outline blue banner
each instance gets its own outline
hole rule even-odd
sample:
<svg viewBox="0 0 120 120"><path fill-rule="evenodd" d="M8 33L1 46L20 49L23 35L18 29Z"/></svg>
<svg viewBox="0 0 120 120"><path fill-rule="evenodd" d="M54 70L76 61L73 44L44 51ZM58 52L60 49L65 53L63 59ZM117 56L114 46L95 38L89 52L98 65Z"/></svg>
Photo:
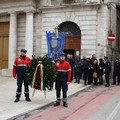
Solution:
<svg viewBox="0 0 120 120"><path fill-rule="evenodd" d="M60 57L60 53L64 51L64 44L65 34L63 33L61 33L57 36L59 37L56 37L56 33L52 32L46 32L47 45L48 51L48 57L52 57L53 61L56 53L58 56L59 57Z"/></svg>

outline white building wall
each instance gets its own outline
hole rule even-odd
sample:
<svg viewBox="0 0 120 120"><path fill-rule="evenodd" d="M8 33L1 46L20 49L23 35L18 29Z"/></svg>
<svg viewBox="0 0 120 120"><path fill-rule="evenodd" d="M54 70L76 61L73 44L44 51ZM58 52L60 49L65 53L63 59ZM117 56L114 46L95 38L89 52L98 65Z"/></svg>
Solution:
<svg viewBox="0 0 120 120"><path fill-rule="evenodd" d="M105 55L106 55L110 58L108 59L115 60L113 59L117 56L118 58L119 54L120 53L116 53L115 50L117 50L116 45L117 41L115 40L114 42L110 43L107 38L107 37L111 28L112 32L112 33L116 35L117 23L116 5L113 3L117 3L118 5L118 1L116 0L114 1L112 1L110 2L113 2L112 5L103 4L99 10L98 11L98 27L97 29L98 33L97 40L97 44L101 44L97 47L97 57L99 58L104 56ZM111 1L110 0L106 1L105 2L105 3L109 1L109 2ZM110 7L111 5L111 9L110 11Z"/></svg>
<svg viewBox="0 0 120 120"><path fill-rule="evenodd" d="M34 50L34 55L39 56L42 54L42 45L41 47L42 43L42 24L41 20L42 22L42 17L41 13L36 13L34 16L34 36L33 41L34 39L34 42L33 46L34 44L33 52Z"/></svg>
<svg viewBox="0 0 120 120"><path fill-rule="evenodd" d="M20 55L20 50L23 48L25 48L25 33L26 19L26 14L21 14L17 16L17 39L18 37L17 42L17 55Z"/></svg>
<svg viewBox="0 0 120 120"><path fill-rule="evenodd" d="M100 9L98 9L98 16L97 21L98 19L97 24L98 22L97 31L97 36L96 49L97 53L96 51L97 58L102 58L107 54L108 44L107 36L108 32L109 22L108 17L109 19L107 7L106 5L102 5Z"/></svg>
<svg viewBox="0 0 120 120"><path fill-rule="evenodd" d="M107 2L109 1L115 2L119 2L119 0L103 0L106 1L102 5L102 6L95 4L97 5L92 5L92 1L93 2L95 2L95 0L89 0L86 4L84 1L84 5L68 6L67 7L63 6L59 8L58 9L58 5L56 8L48 6L51 5L51 1L49 0L42 0L39 5L47 6L49 7L47 8L38 9L38 12L34 11L34 42L34 46L33 51L34 49L34 54L37 56L43 55L47 53L47 49L46 36L45 32L48 31L54 31L55 27L64 22L69 21L75 22L80 28L81 32L81 56L87 55L85 56L91 57L92 54L96 54L98 58L102 57L107 54L111 55L110 47L107 40L107 36L110 22L110 11L107 7ZM35 2L32 0L27 1L23 0L16 0L16 2L13 2L13 0L6 2L1 1L0 8L0 13L5 13L9 14L8 13L12 11L19 11L17 17L17 34L18 38L17 43L17 54L19 54L20 49L25 47L25 37L26 15L25 11L30 10L35 10L33 7L35 6ZM112 25L111 25L113 33L116 34L116 12L115 8L112 7ZM0 21L9 21L9 15L3 15L1 14L0 19ZM116 47L116 43L112 43L112 47ZM24 14L19 14L19 12L24 12ZM100 0L98 0L98 3L100 3ZM91 4L87 4L90 2L91 2Z"/></svg>
<svg viewBox="0 0 120 120"><path fill-rule="evenodd" d="M33 4L33 0L11 0L3 1L5 0L0 0L0 13L6 13L18 11L31 10L29 9L34 10L34 8L32 8L36 5Z"/></svg>
<svg viewBox="0 0 120 120"><path fill-rule="evenodd" d="M89 7L80 7L79 9L75 9L74 7L74 11L71 7L71 9L59 9L53 10L55 9L44 10L42 13L42 55L46 54L47 53L47 49L45 31L54 31L55 27L56 27L60 24L67 21L71 21L74 22L80 27L81 31L81 54L82 56L85 55L89 57L91 57L91 55L96 53L96 45L97 23L97 8L93 6L92 7L88 6Z"/></svg>
<svg viewBox="0 0 120 120"><path fill-rule="evenodd" d="M8 15L0 15L0 22L9 22L10 20L10 16Z"/></svg>

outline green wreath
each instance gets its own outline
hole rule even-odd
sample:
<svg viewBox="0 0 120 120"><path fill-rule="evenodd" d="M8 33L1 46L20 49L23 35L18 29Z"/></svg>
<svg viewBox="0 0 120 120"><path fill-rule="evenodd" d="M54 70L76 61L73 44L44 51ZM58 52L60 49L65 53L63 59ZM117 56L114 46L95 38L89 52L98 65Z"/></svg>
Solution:
<svg viewBox="0 0 120 120"><path fill-rule="evenodd" d="M54 68L54 65L51 59L42 57L36 57L38 58L33 58L31 61L31 62L26 71L26 79L27 79L30 86L32 87L33 77L37 66L39 61L41 61L44 67L43 66L43 71L44 75L43 80L44 83L43 90L46 90L47 87L49 90L52 90L54 81L55 81L56 76L56 72ZM40 78L39 74L37 74L36 79L36 83L34 89L40 90ZM40 71L41 70L36 71L39 73Z"/></svg>

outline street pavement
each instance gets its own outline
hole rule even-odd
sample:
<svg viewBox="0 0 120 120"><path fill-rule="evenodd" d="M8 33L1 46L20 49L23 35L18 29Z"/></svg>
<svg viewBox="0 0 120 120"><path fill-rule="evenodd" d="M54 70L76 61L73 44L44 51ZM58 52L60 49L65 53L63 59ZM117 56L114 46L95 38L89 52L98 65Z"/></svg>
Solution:
<svg viewBox="0 0 120 120"><path fill-rule="evenodd" d="M62 105L55 107L51 106L38 112L38 113L31 116L24 116L24 119L27 120L120 120L120 86L112 85L110 87L106 87L102 85L98 86L96 86L92 87L86 91L78 94L68 100L68 108L63 107L63 105Z"/></svg>
<svg viewBox="0 0 120 120"><path fill-rule="evenodd" d="M30 88L30 97L32 101L30 102L25 101L24 94L24 87L23 85L22 95L19 103L14 103L16 91L17 86L16 83L16 79L15 79L11 77L6 77L0 76L0 120L7 120L7 119L11 120L15 119L19 116L21 116L28 113L38 109L46 107L51 104L51 106L56 99L55 93L55 89L54 87L52 91L46 90L46 96L44 92L45 91L39 91L37 89L32 97L34 89ZM79 84L72 83L69 85L68 96L69 96L75 95L77 93L84 90L88 89L91 86L84 86L84 84L83 83Z"/></svg>

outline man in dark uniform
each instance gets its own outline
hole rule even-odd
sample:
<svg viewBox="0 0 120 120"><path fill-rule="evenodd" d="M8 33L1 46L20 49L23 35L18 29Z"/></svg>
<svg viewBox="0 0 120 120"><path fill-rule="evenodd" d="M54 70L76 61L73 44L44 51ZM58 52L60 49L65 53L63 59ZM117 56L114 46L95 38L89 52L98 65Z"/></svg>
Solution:
<svg viewBox="0 0 120 120"><path fill-rule="evenodd" d="M116 84L116 76L117 78L117 85L119 85L120 83L120 62L118 58L117 57L114 63L114 67L113 76L113 84Z"/></svg>
<svg viewBox="0 0 120 120"><path fill-rule="evenodd" d="M71 68L69 62L68 63L65 59L65 53L61 53L60 58L60 60L55 63L55 68L57 72L56 84L55 85L56 91L56 95L57 99L55 104L53 105L56 106L60 105L60 98L61 90L62 88L63 96L63 105L64 107L68 107L67 102L67 96L68 84L70 83L71 75Z"/></svg>
<svg viewBox="0 0 120 120"><path fill-rule="evenodd" d="M88 81L89 73L90 72L90 58L86 58L86 59L84 59L84 61L83 61L83 80L84 80L84 85L87 85L87 83L89 83L90 81ZM88 82L87 81L88 81Z"/></svg>
<svg viewBox="0 0 120 120"><path fill-rule="evenodd" d="M91 63L93 66L93 63L96 59L97 63L98 61L95 54L93 54L91 59Z"/></svg>
<svg viewBox="0 0 120 120"><path fill-rule="evenodd" d="M71 67L71 78L70 82L72 82L73 78L74 74L73 76L74 71L73 73L74 69L74 60L72 56L73 55L67 54L67 56L66 61L69 62L69 63Z"/></svg>
<svg viewBox="0 0 120 120"><path fill-rule="evenodd" d="M106 82L105 86L108 87L110 86L109 77L109 75L111 71L111 62L109 61L107 56L104 57L105 61L105 78Z"/></svg>
<svg viewBox="0 0 120 120"><path fill-rule="evenodd" d="M30 64L30 58L26 56L27 50L23 49L21 49L21 55L16 58L14 62L13 69L13 76L15 79L17 74L17 85L16 98L14 102L19 102L20 96L21 96L22 84L24 81L25 91L24 94L25 92L26 101L30 102L31 101L29 97L29 93L28 82L26 79L26 75L25 74L27 66Z"/></svg>
<svg viewBox="0 0 120 120"><path fill-rule="evenodd" d="M76 56L75 59L74 70L75 82L73 83L78 83L79 85L80 82L81 77L82 79L82 66L83 68L82 62L79 57L80 56Z"/></svg>

